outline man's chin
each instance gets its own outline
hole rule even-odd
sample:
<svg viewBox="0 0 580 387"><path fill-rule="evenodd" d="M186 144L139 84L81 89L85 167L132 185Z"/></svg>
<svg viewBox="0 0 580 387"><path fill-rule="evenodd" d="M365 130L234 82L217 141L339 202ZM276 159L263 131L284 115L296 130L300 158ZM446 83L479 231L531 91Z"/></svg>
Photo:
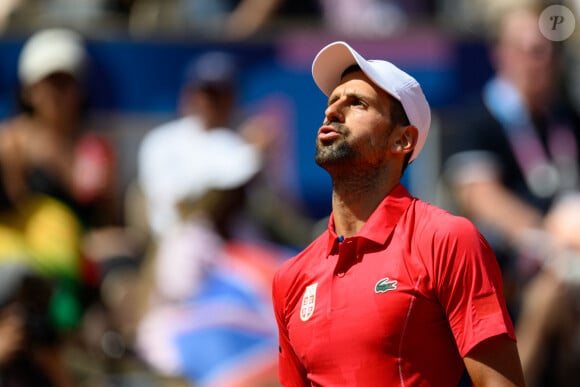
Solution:
<svg viewBox="0 0 580 387"><path fill-rule="evenodd" d="M347 164L350 158L350 153L344 152L340 152L336 150L326 149L318 149L315 156L315 161L321 168L327 169Z"/></svg>

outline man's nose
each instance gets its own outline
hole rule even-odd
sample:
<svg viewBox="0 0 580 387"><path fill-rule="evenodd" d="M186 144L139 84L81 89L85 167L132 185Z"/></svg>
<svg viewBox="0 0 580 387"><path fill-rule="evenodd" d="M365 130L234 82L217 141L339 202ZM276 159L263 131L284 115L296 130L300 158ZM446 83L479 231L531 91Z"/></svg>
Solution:
<svg viewBox="0 0 580 387"><path fill-rule="evenodd" d="M338 100L328 105L325 111L325 121L328 122L343 122L344 118L343 110L342 108L342 104Z"/></svg>

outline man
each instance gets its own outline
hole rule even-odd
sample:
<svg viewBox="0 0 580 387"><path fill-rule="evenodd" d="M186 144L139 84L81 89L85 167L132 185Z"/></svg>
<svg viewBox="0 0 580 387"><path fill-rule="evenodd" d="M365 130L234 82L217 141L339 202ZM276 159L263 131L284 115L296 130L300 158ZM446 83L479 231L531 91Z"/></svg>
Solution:
<svg viewBox="0 0 580 387"><path fill-rule="evenodd" d="M273 282L273 302L279 329L279 376L283 386L374 386L415 385L456 386L465 368L475 385L511 386L524 384L513 329L504 301L500 271L489 245L471 223L412 197L399 182L407 164L416 158L424 144L430 126L430 108L416 80L390 63L382 60L366 60L345 42L335 42L325 47L315 58L312 69L315 82L329 98L324 120L316 139L316 162L331 175L333 184L332 203L333 209L327 230L302 252L282 265Z"/></svg>

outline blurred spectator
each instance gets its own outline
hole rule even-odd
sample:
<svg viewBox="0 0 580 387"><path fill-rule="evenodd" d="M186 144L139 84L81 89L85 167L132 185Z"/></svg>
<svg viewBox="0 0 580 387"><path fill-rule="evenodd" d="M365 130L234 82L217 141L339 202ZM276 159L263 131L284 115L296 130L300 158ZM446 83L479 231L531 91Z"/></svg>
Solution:
<svg viewBox="0 0 580 387"><path fill-rule="evenodd" d="M366 38L379 38L402 32L413 21L429 22L435 12L434 1L424 0L401 1L397 0L363 0L356 2L345 0L180 0L171 1L149 0L137 0L132 11L131 28L133 32L161 31L173 28L174 32L193 32L206 38L213 38L239 40L267 36L271 32L284 32L307 29L324 30L353 37Z"/></svg>
<svg viewBox="0 0 580 387"><path fill-rule="evenodd" d="M467 36L472 35L480 37L493 30L492 24L499 18L501 14L513 7L522 7L535 6L539 7L547 2L544 0L473 0L469 1L461 0L440 0L437 8L438 22L441 28L461 33L459 36Z"/></svg>
<svg viewBox="0 0 580 387"><path fill-rule="evenodd" d="M399 32L409 24L409 20L418 21L429 21L434 14L435 2L428 0L363 0L355 4L349 1L309 0L6 0L0 7L0 31L24 31L58 25L92 34L130 31L134 35L167 33L175 35L192 34L200 38L236 40L267 36L272 32L286 32L295 29L326 29L336 33L365 38L383 37Z"/></svg>
<svg viewBox="0 0 580 387"><path fill-rule="evenodd" d="M74 386L72 376L63 361L63 348L50 318L49 307L51 292L50 284L46 280L33 272L23 264L15 263L5 263L0 266L0 382L2 386L11 387L23 386L70 387Z"/></svg>
<svg viewBox="0 0 580 387"><path fill-rule="evenodd" d="M376 39L398 34L408 29L410 23L417 25L418 20L429 20L433 11L431 2L422 0L403 1L393 0L363 0L355 2L347 0L317 0L321 4L324 25L327 30L350 37L367 38Z"/></svg>
<svg viewBox="0 0 580 387"><path fill-rule="evenodd" d="M15 205L11 202L5 190L0 167L0 385L5 386L26 386L73 387L73 376L66 364L63 331L68 333L78 320L79 313L74 284L78 277L79 266L78 253L80 242L80 224L72 211L59 201L42 194L31 196Z"/></svg>
<svg viewBox="0 0 580 387"><path fill-rule="evenodd" d="M46 195L31 195L16 206L5 202L0 208L0 271L6 265L19 264L42 277L48 279L52 292L50 307L50 315L59 333L69 333L76 327L81 317L81 304L79 282L81 275L81 261L79 255L82 234L79 220L71 210L61 202Z"/></svg>
<svg viewBox="0 0 580 387"><path fill-rule="evenodd" d="M9 0L1 3L0 6L0 31L4 31L6 28L10 18L13 12L21 6L21 0Z"/></svg>
<svg viewBox="0 0 580 387"><path fill-rule="evenodd" d="M149 294L137 332L137 348L141 356L164 375L187 378L195 386L239 386L256 387L273 383L277 377L276 343L277 335L270 305L270 285L275 268L291 254L280 240L272 240L264 230L266 221L253 212L257 205L262 212L279 213L289 208L288 203L282 205L273 197L269 179L264 174L264 160L270 157L277 133L272 127L272 117L260 115L239 118L242 109L237 105L239 66L236 58L227 53L211 51L194 58L188 68L179 111L182 117L154 129L144 137L139 154L139 184L143 192L153 237L150 261L142 275L149 280Z"/></svg>
<svg viewBox="0 0 580 387"><path fill-rule="evenodd" d="M213 39L242 40L259 36L265 36L270 30L295 24L302 25L314 20L319 21L319 8L317 2L309 0L165 0L136 0L131 10L130 27L131 32L135 34L146 34L164 32L194 34L199 37Z"/></svg>
<svg viewBox="0 0 580 387"><path fill-rule="evenodd" d="M0 30L5 32L24 31L55 26L67 27L90 34L130 33L137 36L163 33L170 35L193 35L201 39L240 40L272 36L269 34L303 29L324 30L355 37L370 38L383 37L402 32L411 22L430 22L435 13L436 2L431 0L362 0L356 3L342 0L130 0L7 0L0 4ZM468 7L463 7L464 11L469 11Z"/></svg>
<svg viewBox="0 0 580 387"><path fill-rule="evenodd" d="M559 86L561 72L558 47L541 35L538 26L539 9L525 7L518 7L502 12L492 53L496 74L485 86L481 94L472 99L454 116L447 117L443 145L447 156L444 173L459 210L474 220L486 234L494 248L504 272L508 300L517 326L521 358L528 385L570 385L578 383L578 379L571 379L571 368L563 370L571 357L578 364L577 330L554 329L555 325L541 327L544 321L567 321L566 316L578 316L577 304L573 300L568 281L554 268L565 262L572 264L554 245L553 225L547 228L547 219L556 219L551 212L568 202L562 199L578 190L580 180L580 120ZM561 309L553 301L537 302L535 297L544 292L543 300L559 298ZM531 323L537 329L528 329ZM561 287L567 291L555 291ZM568 211L577 211L573 206Z"/></svg>
<svg viewBox="0 0 580 387"><path fill-rule="evenodd" d="M7 0L0 3L0 31L9 32L25 32L57 26L64 27L87 33L97 32L100 34L114 32L127 32L129 12L135 0Z"/></svg>
<svg viewBox="0 0 580 387"><path fill-rule="evenodd" d="M576 17L576 26L571 37L563 42L566 48L566 59L568 64L568 68L570 76L570 89L577 110L580 111L580 28L579 24L580 6L580 1L576 0L568 0L563 3L570 8L570 9Z"/></svg>
<svg viewBox="0 0 580 387"><path fill-rule="evenodd" d="M109 243L83 245L83 254L96 261L106 255L127 253L127 249L117 232L122 222L122 213L117 182L117 161L114 146L108 138L94 130L88 131L88 99L86 83L90 62L82 36L72 30L55 28L42 30L30 37L22 49L18 65L18 74L21 86L18 92L20 111L1 125L0 144L4 183L10 202L17 203L31 193L43 193L61 201L71 208L79 218L88 236L107 239Z"/></svg>
<svg viewBox="0 0 580 387"><path fill-rule="evenodd" d="M0 140L2 146L6 188L10 199L14 202L32 192L43 192L59 199L74 208L85 224L93 227L111 224L119 218L116 206L115 159L113 147L104 136L83 130L86 107L86 94L84 78L88 63L88 59L81 36L71 30L59 29L50 29L38 32L27 41L21 52L18 67L18 72L21 88L19 92L20 112L4 124Z"/></svg>
<svg viewBox="0 0 580 387"><path fill-rule="evenodd" d="M12 244L2 244L3 259L19 261L28 264L30 268L50 281L55 288L50 306L60 334L70 340L82 339L85 312L99 301L99 287L112 261L136 262L139 257L139 245L123 226L116 182L117 164L115 150L109 139L95 131L89 131L87 120L88 112L86 80L90 63L82 36L71 30L59 28L38 31L27 40L21 51L18 66L20 111L3 123L0 132L0 178L5 189L5 206L0 224L0 238L5 235Z"/></svg>
<svg viewBox="0 0 580 387"><path fill-rule="evenodd" d="M244 234L249 238L259 237L272 240L278 243L295 246L309 242L311 228L313 223L301 210L299 206L288 193L284 194L275 180L281 178L274 175L281 171L272 167L288 161L280 158L284 153L282 147L288 147L283 141L289 137L280 131L286 129L275 114L264 111L248 113L238 104L238 91L239 63L233 55L223 52L207 52L193 59L187 69L179 105L180 118L153 129L143 137L138 157L138 182L144 198L149 227L154 236L159 236L180 222L179 209L180 201L193 199L204 192L207 186L225 189L238 183L237 179L246 178L245 173L254 177L250 185L251 196L243 212L238 212L237 227L219 225L221 233L227 236ZM211 163L216 164L213 169L207 166Z"/></svg>
<svg viewBox="0 0 580 387"><path fill-rule="evenodd" d="M180 0L180 7L187 19L188 26L194 30L210 36L224 36L241 39L254 35L259 30L268 22L278 7L280 0L243 0L239 1L225 0L210 1Z"/></svg>
<svg viewBox="0 0 580 387"><path fill-rule="evenodd" d="M270 305L270 285L274 271L282 261L290 256L290 251L260 239L245 239L243 227L237 220L245 202L244 187L258 171L255 165L248 164L245 155L236 150L239 145L220 141L219 148L211 147L214 153L204 158L204 167L210 175L224 175L220 160L224 154L239 166L227 171L229 183L225 189L218 179L201 182L196 193L180 202L182 221L161 237L150 264L150 292L145 310L137 332L137 352L162 375L182 377L199 387L220 386L256 387L273 385L277 379L277 335Z"/></svg>
<svg viewBox="0 0 580 387"><path fill-rule="evenodd" d="M86 221L87 212L96 199L109 199L105 194L108 174L101 172L101 168L107 167L109 152L96 137L80 137L78 126L82 109L82 89L79 83L86 59L80 37L70 31L60 30L46 30L30 38L22 50L18 70L22 87L19 94L22 110L17 115L3 123L0 133L0 157L3 183L8 201L17 213L15 224L25 224L22 219L46 219L44 227L37 222L31 224L41 236L45 227L57 232L71 226L70 234L58 247L38 244L36 253L39 266L47 267L51 265L61 266L66 262L68 266L60 276L65 293L75 293L81 276L81 259L80 222ZM56 227L55 216L59 210L64 213L72 210L71 220ZM96 166L85 175L84 165ZM74 320L81 317L78 304L75 317L68 317Z"/></svg>
<svg viewBox="0 0 580 387"><path fill-rule="evenodd" d="M257 171L261 162L260 155L254 147L245 141L235 129L239 124L236 120L237 108L237 65L234 57L224 52L209 52L194 60L187 69L185 83L179 105L180 118L153 129L143 137L138 156L138 174L139 183L144 195L150 229L157 236L169 231L180 222L179 209L179 201L202 194L208 184L225 189L238 182L230 180L239 171L246 171L252 175ZM208 169L206 159L218 164L220 169ZM229 154L222 149L228 149L235 154Z"/></svg>

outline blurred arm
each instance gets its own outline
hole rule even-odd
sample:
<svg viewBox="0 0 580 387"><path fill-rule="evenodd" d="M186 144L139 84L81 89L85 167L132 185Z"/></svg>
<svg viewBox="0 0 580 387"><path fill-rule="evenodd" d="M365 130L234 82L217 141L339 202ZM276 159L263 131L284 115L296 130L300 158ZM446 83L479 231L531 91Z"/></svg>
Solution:
<svg viewBox="0 0 580 387"><path fill-rule="evenodd" d="M497 180L482 180L461 184L457 184L455 191L460 205L463 210L468 216L486 223L498 230L512 242L518 244L523 238L528 229L541 227L542 221L542 216L539 211L528 205L506 189Z"/></svg>
<svg viewBox="0 0 580 387"><path fill-rule="evenodd" d="M259 31L269 20L276 11L280 3L280 0L244 0L239 5L231 14L227 22L226 29L227 33L231 36L238 39L248 37Z"/></svg>

